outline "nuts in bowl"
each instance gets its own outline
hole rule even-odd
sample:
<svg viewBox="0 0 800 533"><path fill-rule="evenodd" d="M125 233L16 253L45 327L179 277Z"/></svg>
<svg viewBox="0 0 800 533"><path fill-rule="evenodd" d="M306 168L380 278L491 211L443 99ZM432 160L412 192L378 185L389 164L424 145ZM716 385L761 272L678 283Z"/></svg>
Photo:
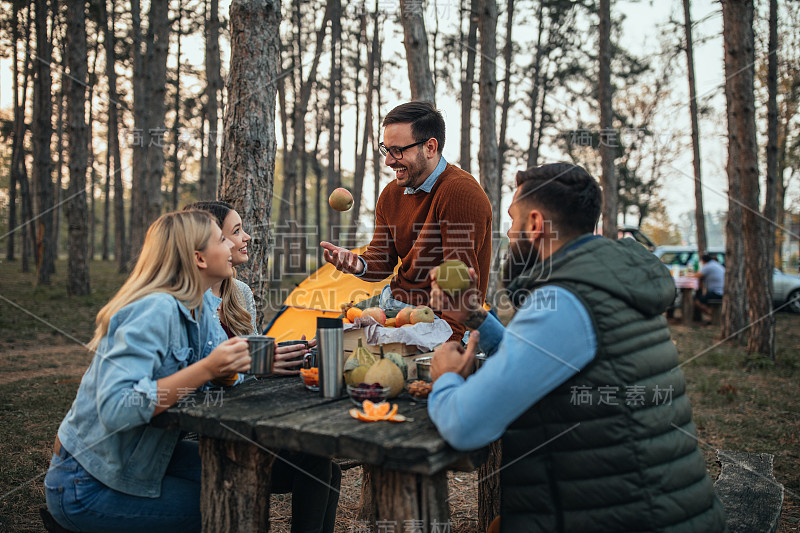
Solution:
<svg viewBox="0 0 800 533"><path fill-rule="evenodd" d="M432 384L422 380L418 380L408 384L407 387L408 393L414 398L420 400L427 400L428 396L432 389Z"/></svg>
<svg viewBox="0 0 800 533"><path fill-rule="evenodd" d="M364 400L369 400L374 403L378 403L386 400L391 390L391 387L383 387L378 383L369 384L365 383L360 383L354 386L352 385L347 385L347 392L351 399L356 405L361 406Z"/></svg>

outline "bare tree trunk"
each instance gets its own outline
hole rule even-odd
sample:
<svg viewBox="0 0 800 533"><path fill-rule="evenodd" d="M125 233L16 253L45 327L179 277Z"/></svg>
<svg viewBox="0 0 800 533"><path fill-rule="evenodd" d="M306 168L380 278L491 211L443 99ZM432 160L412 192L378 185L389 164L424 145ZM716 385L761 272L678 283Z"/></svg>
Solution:
<svg viewBox="0 0 800 533"><path fill-rule="evenodd" d="M506 140L506 136L509 110L511 106L510 95L510 87L512 63L513 42L512 39L512 27L514 12L514 0L507 0L506 19L506 27L505 44L503 54L505 71L503 85L503 98L501 106L501 118L498 147L499 147L499 161L498 168L499 172L498 187L498 198L502 198L502 190L504 170L506 161L505 157L508 147Z"/></svg>
<svg viewBox="0 0 800 533"><path fill-rule="evenodd" d="M69 185L70 199L67 205L67 214L69 225L69 253L67 277L67 294L72 295L87 295L90 291L88 261L88 213L86 199L86 177L89 139L87 125L85 119L85 88L87 80L87 58L85 12L86 6L84 0L71 0L68 5L67 20L67 63L69 71L68 94L69 151L70 155L69 165L70 179Z"/></svg>
<svg viewBox="0 0 800 533"><path fill-rule="evenodd" d="M19 23L19 7L18 3L12 3L12 39L13 43L12 62L12 81L14 121L11 164L9 170L9 216L7 228L7 242L6 257L8 261L15 261L15 231L17 226L16 209L16 200L17 178L19 166L18 161L20 154L24 149L25 119L20 97L18 45L20 40ZM29 35L26 28L25 44L26 50L30 48ZM27 77L24 77L22 86L23 96L27 91Z"/></svg>
<svg viewBox="0 0 800 533"><path fill-rule="evenodd" d="M151 73L149 89L150 100L149 129L148 135L150 139L147 149L146 212L146 217L144 223L146 228L161 215L163 206L162 183L164 164L164 149L166 102L166 65L170 40L171 22L169 15L169 0L152 0L149 12L148 47L149 62L146 69Z"/></svg>
<svg viewBox="0 0 800 533"><path fill-rule="evenodd" d="M122 273L127 272L128 266L130 249L127 242L124 203L124 188L122 182L121 156L118 127L119 122L118 113L117 77L115 69L116 58L115 53L115 1L111 0L111 10L103 16L104 25L106 52L107 61L106 72L109 88L109 107L108 128L109 148L113 165L114 204L115 258L118 264L118 271ZM101 4L104 13L107 7L104 0Z"/></svg>
<svg viewBox="0 0 800 533"><path fill-rule="evenodd" d="M400 0L401 17L403 29L409 80L412 100L428 101L435 104L435 92L428 54L428 45L423 14L423 3L410 0Z"/></svg>
<svg viewBox="0 0 800 533"><path fill-rule="evenodd" d="M372 156L373 162L374 192L373 206L377 205L379 197L382 159L374 148L378 144L376 140L380 138L381 124L382 120L381 113L382 100L381 91L381 83L383 63L382 60L382 42L379 38L378 47L376 54L377 58L375 67L376 71L375 90L377 114L375 128L371 141L373 148ZM380 15L376 15L376 24L379 24Z"/></svg>
<svg viewBox="0 0 800 533"><path fill-rule="evenodd" d="M695 213L698 253L702 255L707 249L706 235L703 202L701 174L700 145L697 98L696 91L694 65L693 52L692 23L690 11L690 0L683 0L684 20L689 90L693 153L694 171Z"/></svg>
<svg viewBox="0 0 800 533"><path fill-rule="evenodd" d="M96 179L95 160L93 146L93 110L94 80L96 80L96 66L99 47L99 39L96 37L91 69L89 76L88 95L87 100L89 104L88 115L88 161L89 185L89 258L93 259L95 255L96 229L96 216L95 212L96 198Z"/></svg>
<svg viewBox="0 0 800 533"><path fill-rule="evenodd" d="M603 220L603 234L606 238L617 239L617 208L618 188L614 164L617 137L613 129L613 120L611 74L611 57L612 59L610 0L599 0L599 61L598 96L600 111L600 130L605 133L605 142L601 142L601 146L603 202L602 214Z"/></svg>
<svg viewBox="0 0 800 533"><path fill-rule="evenodd" d="M762 268L766 274L766 282L769 288L768 296L771 305L774 288L772 282L773 278L772 273L774 266L774 251L776 247L774 227L776 223L779 227L782 221L775 221L777 196L778 144L778 106L777 102L778 76L778 37L777 32L778 4L777 0L769 0L769 10L768 71L767 75L768 105L767 145L766 156L767 161L766 192L764 211L764 251L762 261ZM750 344L754 350L768 354L774 362L775 356L775 318L773 314L765 319L766 334L770 339L750 339Z"/></svg>
<svg viewBox="0 0 800 533"><path fill-rule="evenodd" d="M207 156L203 170L198 199L203 200L214 200L217 196L217 177L218 168L217 155L219 131L219 104L223 83L220 72L221 65L219 42L220 25L218 0L210 0L206 22L206 48L205 61L207 81L206 91L207 113L209 124L207 151Z"/></svg>
<svg viewBox="0 0 800 533"><path fill-rule="evenodd" d="M263 307L267 300L265 292L268 280L270 217L274 180L276 150L275 121L276 79L280 70L279 33L281 10L280 1L248 0L233 0L230 10L231 55L228 88L229 101L225 113L224 136L221 157L222 175L219 198L231 202L242 217L244 226L252 229L252 240L250 246L251 260L238 269L237 275L254 290L257 312L257 323L260 330L263 317Z"/></svg>
<svg viewBox="0 0 800 533"><path fill-rule="evenodd" d="M174 117L172 129L173 153L172 151L171 163L173 174L173 180L171 193L172 197L172 210L178 209L181 174L179 151L180 144L179 140L181 123L180 113L181 97L181 85L180 81L181 69L181 61L182 55L181 50L183 30L183 8L180 4L178 8L177 28L177 57L175 73L175 86Z"/></svg>
<svg viewBox="0 0 800 533"><path fill-rule="evenodd" d="M329 114L329 140L327 182L327 191L329 196L341 183L340 176L337 172L337 150L338 146L337 131L337 103L341 106L341 65L339 61L341 46L341 4L339 0L334 0L329 3L332 9L331 16L332 27L331 32L331 77L330 81L328 110ZM328 207L328 241L338 243L341 221L340 212Z"/></svg>
<svg viewBox="0 0 800 533"><path fill-rule="evenodd" d="M739 201L742 195L740 160L739 151L741 147L740 132L736 123L740 95L735 84L737 76L729 77L737 71L742 60L737 56L741 55L740 46L742 35L736 31L736 25L730 17L728 10L730 3L722 2L723 12L726 81L725 88L728 125L728 160L727 164L729 205L726 224L726 271L722 312L723 320L721 332L722 338L741 338L741 334L747 323L747 303L745 297L744 237L742 233L743 219L742 207Z"/></svg>
<svg viewBox="0 0 800 533"><path fill-rule="evenodd" d="M368 55L367 68L367 78L364 128L362 138L362 150L356 161L353 190L354 198L354 203L352 211L351 226L347 247L352 248L356 246L356 237L363 194L363 186L366 170L367 151L371 151L371 144L370 139L373 126L372 121L373 117L372 112L374 88L374 73L379 43L378 6L376 2L376 11L374 17L373 35L372 42Z"/></svg>
<svg viewBox="0 0 800 533"><path fill-rule="evenodd" d="M58 95L56 137L56 149L58 156L56 167L55 192L54 196L55 208L53 212L54 236L54 259L57 259L60 248L62 212L63 178L64 154L64 116L65 84L62 70L60 81L60 87ZM62 54L62 59L63 57L67 54Z"/></svg>
<svg viewBox="0 0 800 533"><path fill-rule="evenodd" d="M312 167L315 177L316 192L315 197L315 213L316 239L321 240L323 234L322 227L322 207L323 185L323 175L322 166L319 157L319 149L320 141L323 125L323 112L320 106L320 100L318 95L315 99L315 140L313 152ZM321 246L316 246L316 267L321 268L323 259Z"/></svg>
<svg viewBox="0 0 800 533"><path fill-rule="evenodd" d="M480 142L479 161L480 181L489 199L493 215L492 229L495 236L500 232L500 200L498 183L500 176L499 159L496 128L496 54L496 45L497 6L495 1L482 0L479 16L480 50L481 50L479 90L480 94L479 114L480 118ZM497 288L498 268L493 267L490 272L486 300L493 303ZM493 259L493 264L499 256L497 253Z"/></svg>
<svg viewBox="0 0 800 533"><path fill-rule="evenodd" d="M46 0L36 0L36 22L37 46L36 77L34 81L34 157L33 180L37 183L39 217L37 221L37 234L40 238L37 268L37 283L48 285L53 267L55 255L54 251L53 218L48 214L53 205L51 148L52 130L52 103L50 66L52 59L52 45L47 35L48 6Z"/></svg>
<svg viewBox="0 0 800 533"><path fill-rule="evenodd" d="M466 49L467 59L461 87L461 122L460 161L461 168L471 174L471 123L474 86L475 63L477 42L478 13L480 5L480 0L470 0L469 21Z"/></svg>
<svg viewBox="0 0 800 533"><path fill-rule="evenodd" d="M150 71L144 67L147 62L142 50L142 34L140 0L131 0L131 26L130 30L132 47L132 78L134 109L134 138L132 142L132 157L131 161L132 173L130 214L129 220L130 224L129 253L131 257L136 257L142 245L147 227L146 222L145 207L147 171L147 157L149 102L148 82L145 77L150 75Z"/></svg>

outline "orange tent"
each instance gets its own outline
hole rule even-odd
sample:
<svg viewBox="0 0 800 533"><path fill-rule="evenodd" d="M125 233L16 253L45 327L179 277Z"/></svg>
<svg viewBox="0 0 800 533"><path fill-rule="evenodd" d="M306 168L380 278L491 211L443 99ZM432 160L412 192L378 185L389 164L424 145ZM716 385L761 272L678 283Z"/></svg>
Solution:
<svg viewBox="0 0 800 533"><path fill-rule="evenodd" d="M298 285L286 299L281 309L265 329L265 335L273 337L279 342L299 339L304 333L309 340L316 336L316 317L335 317L341 314L341 304L352 302L356 303L379 294L382 289L390 280L394 274L379 282L368 282L354 276L340 272L329 263L324 265ZM356 253L361 253L367 248L365 246L351 250Z"/></svg>

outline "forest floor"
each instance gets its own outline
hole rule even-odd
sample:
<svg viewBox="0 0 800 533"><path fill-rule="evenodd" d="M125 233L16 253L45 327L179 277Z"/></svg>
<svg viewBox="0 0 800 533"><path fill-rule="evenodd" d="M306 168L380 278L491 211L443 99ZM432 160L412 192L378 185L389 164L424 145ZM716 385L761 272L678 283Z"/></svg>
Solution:
<svg viewBox="0 0 800 533"><path fill-rule="evenodd" d="M96 261L91 264L92 295L84 297L67 297L65 287L66 262L59 261L51 287L33 287L34 274L19 274L20 263L0 262L0 532L24 532L43 531L37 510L45 503L42 481L51 457L54 434L76 393L81 375L91 360L83 344L92 336L95 315L124 280L112 263ZM800 402L797 383L800 376L800 315L778 313L776 360L748 355L741 345L729 343L717 344L717 328L671 325L673 338L678 347L686 376L701 445L712 480L719 474L715 450L720 449L774 454L774 477L785 486L784 506L778 531L785 533L800 530ZM451 509L451 532L477 533L477 476L473 473L450 473ZM336 531L350 531L354 524L360 492L361 473L358 467L344 472ZM272 495L271 512L272 531L288 532L291 513L291 495Z"/></svg>

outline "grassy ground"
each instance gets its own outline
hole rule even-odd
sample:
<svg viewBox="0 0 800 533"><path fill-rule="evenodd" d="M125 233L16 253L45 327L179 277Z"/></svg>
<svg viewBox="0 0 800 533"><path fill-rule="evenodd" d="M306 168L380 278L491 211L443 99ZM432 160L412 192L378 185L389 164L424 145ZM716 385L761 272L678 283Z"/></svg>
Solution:
<svg viewBox="0 0 800 533"><path fill-rule="evenodd" d="M19 274L19 263L0 263L0 531L42 531L37 509L45 503L42 482L50 457L54 435L76 392L79 379L91 359L81 344L92 336L95 314L124 280L111 263L94 262L91 267L92 294L86 297L68 297L64 288L65 264L60 261L51 287L32 287L33 274ZM800 402L797 397L800 368L800 316L781 313L777 318L777 353L775 362L747 355L743 347L729 343L715 346L717 330L709 327L687 328L680 325L672 325L673 337L681 354L685 372L701 443L711 476L717 476L716 448L775 454L775 476L786 488L780 532L798 531L800 524ZM453 532L474 532L477 515L476 474L451 474ZM345 474L339 512L340 531L346 531L356 512L360 485L360 470L356 467ZM273 531L288 531L291 497L276 495L272 502Z"/></svg>

